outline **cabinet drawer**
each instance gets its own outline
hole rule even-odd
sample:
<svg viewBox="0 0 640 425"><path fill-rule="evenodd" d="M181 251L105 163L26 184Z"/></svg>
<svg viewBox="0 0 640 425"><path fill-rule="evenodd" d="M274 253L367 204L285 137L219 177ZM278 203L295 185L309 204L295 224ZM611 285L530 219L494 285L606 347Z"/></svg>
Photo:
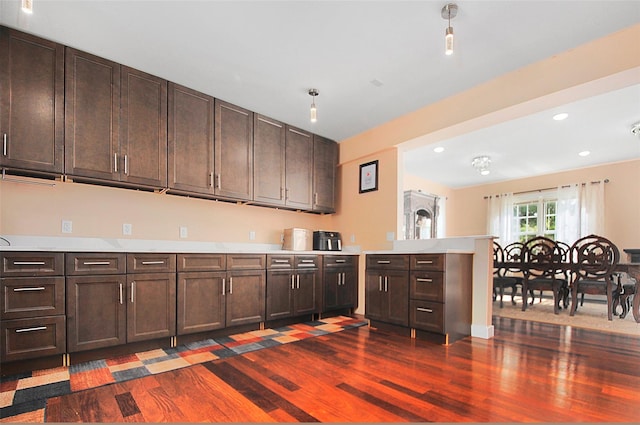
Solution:
<svg viewBox="0 0 640 425"><path fill-rule="evenodd" d="M326 255L323 257L324 267L349 267L353 266L356 257L351 255Z"/></svg>
<svg viewBox="0 0 640 425"><path fill-rule="evenodd" d="M2 268L0 276L5 277L16 277L64 275L64 253L55 253L39 252L35 253L29 252L2 252L0 256L2 260Z"/></svg>
<svg viewBox="0 0 640 425"><path fill-rule="evenodd" d="M212 254L204 253L202 254L177 254L177 269L179 272L202 271L222 271L226 270L226 254Z"/></svg>
<svg viewBox="0 0 640 425"><path fill-rule="evenodd" d="M409 255L405 255L393 254L385 255L376 254L372 255L366 255L366 267L372 269L378 269L382 268L386 269L409 270Z"/></svg>
<svg viewBox="0 0 640 425"><path fill-rule="evenodd" d="M410 303L410 327L422 330L440 333L444 333L444 304L440 303L427 301L411 300Z"/></svg>
<svg viewBox="0 0 640 425"><path fill-rule="evenodd" d="M65 313L65 281L64 277L43 277L39 278L19 278L3 279L1 283L2 292L0 296L2 308L0 312L0 316L3 320L27 318L32 317L59 315Z"/></svg>
<svg viewBox="0 0 640 425"><path fill-rule="evenodd" d="M67 275L107 274L124 274L126 271L126 257L124 253L66 253L66 267Z"/></svg>
<svg viewBox="0 0 640 425"><path fill-rule="evenodd" d="M272 255L268 254L267 257L267 269L271 270L274 269L290 269L294 268L295 256L293 255Z"/></svg>
<svg viewBox="0 0 640 425"><path fill-rule="evenodd" d="M226 258L227 266L227 270L248 270L265 269L266 258L266 254L227 254Z"/></svg>
<svg viewBox="0 0 640 425"><path fill-rule="evenodd" d="M410 298L415 299L435 301L444 302L444 273L435 271L434 272L426 271L415 271L410 273Z"/></svg>
<svg viewBox="0 0 640 425"><path fill-rule="evenodd" d="M176 272L176 254L139 253L129 253L127 256L127 273L138 273L161 272Z"/></svg>
<svg viewBox="0 0 640 425"><path fill-rule="evenodd" d="M65 316L50 316L46 317L11 320L3 321L1 327L1 339L2 345L1 360L7 362L61 354L66 351L66 331Z"/></svg>
<svg viewBox="0 0 640 425"><path fill-rule="evenodd" d="M431 270L444 271L444 258L445 258L443 254L416 254L411 256L410 270Z"/></svg>
<svg viewBox="0 0 640 425"><path fill-rule="evenodd" d="M319 268L320 262L319 256L315 255L296 255L294 260L295 268L303 269L308 268Z"/></svg>

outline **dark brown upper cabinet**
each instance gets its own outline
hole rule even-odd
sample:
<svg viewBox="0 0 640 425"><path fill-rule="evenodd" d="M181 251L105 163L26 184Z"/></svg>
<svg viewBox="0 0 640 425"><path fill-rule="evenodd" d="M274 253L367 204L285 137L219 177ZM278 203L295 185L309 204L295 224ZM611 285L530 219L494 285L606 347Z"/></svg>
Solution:
<svg viewBox="0 0 640 425"><path fill-rule="evenodd" d="M166 186L167 148L167 84L165 80L96 56L67 47L65 61L65 172L73 178L122 183L131 186L147 188L162 188Z"/></svg>
<svg viewBox="0 0 640 425"><path fill-rule="evenodd" d="M168 97L169 108L168 119L168 174L169 190L173 192L210 195L214 195L214 121L215 101L212 97L180 85L170 82Z"/></svg>
<svg viewBox="0 0 640 425"><path fill-rule="evenodd" d="M254 171L253 175L254 185L254 201L268 205L280 206L285 205L285 124L255 113L254 120Z"/></svg>
<svg viewBox="0 0 640 425"><path fill-rule="evenodd" d="M214 156L215 160L214 177L215 194L224 198L243 200L253 200L253 112L216 99L215 104L215 147Z"/></svg>
<svg viewBox="0 0 640 425"><path fill-rule="evenodd" d="M313 138L314 150L313 185L313 212L331 213L335 212L335 189L336 173L338 161L338 145L333 141L314 134Z"/></svg>
<svg viewBox="0 0 640 425"><path fill-rule="evenodd" d="M304 210L311 210L312 206L313 160L313 135L305 131L287 125L286 129L285 178L286 185L285 196L285 205L292 208Z"/></svg>
<svg viewBox="0 0 640 425"><path fill-rule="evenodd" d="M62 174L64 161L64 46L27 34L0 26L0 86L0 166L9 169L25 170L38 174Z"/></svg>

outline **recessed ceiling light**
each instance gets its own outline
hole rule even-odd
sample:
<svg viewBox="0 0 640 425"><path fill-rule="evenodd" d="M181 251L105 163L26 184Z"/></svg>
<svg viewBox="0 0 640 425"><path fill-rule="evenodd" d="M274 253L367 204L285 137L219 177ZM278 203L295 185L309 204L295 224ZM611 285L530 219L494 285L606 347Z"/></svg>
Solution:
<svg viewBox="0 0 640 425"><path fill-rule="evenodd" d="M583 152L579 152L578 155L584 157L590 155L590 151L581 151Z"/></svg>
<svg viewBox="0 0 640 425"><path fill-rule="evenodd" d="M438 146L440 147L436 147L432 150L434 150L434 152L439 153L443 152L445 150L444 147Z"/></svg>
<svg viewBox="0 0 640 425"><path fill-rule="evenodd" d="M568 113L559 113L553 116L553 118L554 120L559 121L565 120L568 116Z"/></svg>

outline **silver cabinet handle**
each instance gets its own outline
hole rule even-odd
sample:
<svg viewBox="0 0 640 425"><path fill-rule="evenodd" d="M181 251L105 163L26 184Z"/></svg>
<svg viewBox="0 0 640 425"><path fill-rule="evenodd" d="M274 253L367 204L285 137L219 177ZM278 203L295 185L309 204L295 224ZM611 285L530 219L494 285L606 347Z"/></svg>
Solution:
<svg viewBox="0 0 640 425"><path fill-rule="evenodd" d="M110 262L108 261L86 261L82 263L84 264L83 265L91 266L89 265L110 265Z"/></svg>
<svg viewBox="0 0 640 425"><path fill-rule="evenodd" d="M298 274L296 278L296 288L299 289L300 287L300 275Z"/></svg>
<svg viewBox="0 0 640 425"><path fill-rule="evenodd" d="M379 276L379 292L382 292L382 276Z"/></svg>
<svg viewBox="0 0 640 425"><path fill-rule="evenodd" d="M417 278L417 281L420 282L425 282L429 283L433 282L433 279L427 278Z"/></svg>
<svg viewBox="0 0 640 425"><path fill-rule="evenodd" d="M226 284L225 280L227 279L223 278L222 281L222 294L223 296L227 295L225 293L225 288Z"/></svg>
<svg viewBox="0 0 640 425"><path fill-rule="evenodd" d="M117 173L118 171L118 154L116 153L114 153L114 172Z"/></svg>
<svg viewBox="0 0 640 425"><path fill-rule="evenodd" d="M7 135L5 132L3 135L3 155L6 156L7 156Z"/></svg>
<svg viewBox="0 0 640 425"><path fill-rule="evenodd" d="M209 174L209 184L212 189L214 186L214 174L215 173L211 172Z"/></svg>
<svg viewBox="0 0 640 425"><path fill-rule="evenodd" d="M123 303L123 284L121 283L119 283L119 301L122 306Z"/></svg>
<svg viewBox="0 0 640 425"><path fill-rule="evenodd" d="M134 303L134 299L135 287L136 282L134 281L132 281L131 284L131 303Z"/></svg>
<svg viewBox="0 0 640 425"><path fill-rule="evenodd" d="M15 261L14 260L13 265L45 265L45 262L43 261Z"/></svg>
<svg viewBox="0 0 640 425"><path fill-rule="evenodd" d="M318 203L318 194L316 191L314 194L314 204L317 205Z"/></svg>
<svg viewBox="0 0 640 425"><path fill-rule="evenodd" d="M16 292L38 291L42 291L45 290L45 287L26 287L22 288L14 288L13 291Z"/></svg>
<svg viewBox="0 0 640 425"><path fill-rule="evenodd" d="M315 261L316 260L306 259L302 259L301 262L304 263L314 263Z"/></svg>
<svg viewBox="0 0 640 425"><path fill-rule="evenodd" d="M344 259L336 259L335 262L338 263L344 263L347 261Z"/></svg>
<svg viewBox="0 0 640 425"><path fill-rule="evenodd" d="M128 155L125 154L124 157L124 171L125 175L127 175L129 174L128 167Z"/></svg>
<svg viewBox="0 0 640 425"><path fill-rule="evenodd" d="M388 276L385 276L385 292L388 292Z"/></svg>
<svg viewBox="0 0 640 425"><path fill-rule="evenodd" d="M417 261L417 264L433 264L433 261L431 260L421 260Z"/></svg>
<svg viewBox="0 0 640 425"><path fill-rule="evenodd" d="M165 261L163 260L159 260L157 261L142 261L141 265L154 265L165 264Z"/></svg>
<svg viewBox="0 0 640 425"><path fill-rule="evenodd" d="M295 289L294 286L295 279L295 275L291 275L291 288L292 290Z"/></svg>
<svg viewBox="0 0 640 425"><path fill-rule="evenodd" d="M285 200L288 200L289 198L289 188L286 188L285 191Z"/></svg>
<svg viewBox="0 0 640 425"><path fill-rule="evenodd" d="M273 262L276 263L289 263L289 260L278 259L274 259Z"/></svg>
<svg viewBox="0 0 640 425"><path fill-rule="evenodd" d="M221 188L221 176L218 172L216 175L216 188Z"/></svg>
<svg viewBox="0 0 640 425"><path fill-rule="evenodd" d="M345 285L346 283L346 274L344 271L342 274L342 285Z"/></svg>
<svg viewBox="0 0 640 425"><path fill-rule="evenodd" d="M16 329L15 332L18 333L29 332L45 330L48 328L45 326L39 326L41 327L26 328L20 329Z"/></svg>
<svg viewBox="0 0 640 425"><path fill-rule="evenodd" d="M433 313L433 310L432 309L417 307L416 310L421 312L432 313Z"/></svg>
<svg viewBox="0 0 640 425"><path fill-rule="evenodd" d="M389 264L392 262L389 260L379 260L378 259L377 264Z"/></svg>
<svg viewBox="0 0 640 425"><path fill-rule="evenodd" d="M229 294L231 295L233 292L233 281L231 276L229 279L230 286L229 287Z"/></svg>

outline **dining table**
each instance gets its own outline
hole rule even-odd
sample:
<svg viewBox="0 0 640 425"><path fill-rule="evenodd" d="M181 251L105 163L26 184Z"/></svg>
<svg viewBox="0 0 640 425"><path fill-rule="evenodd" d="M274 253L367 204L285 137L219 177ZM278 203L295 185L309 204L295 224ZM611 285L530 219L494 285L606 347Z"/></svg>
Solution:
<svg viewBox="0 0 640 425"><path fill-rule="evenodd" d="M632 312L634 320L638 323L640 323L640 263L630 263L618 263L615 268L615 271L627 273L629 276L635 280L635 287L632 304Z"/></svg>

